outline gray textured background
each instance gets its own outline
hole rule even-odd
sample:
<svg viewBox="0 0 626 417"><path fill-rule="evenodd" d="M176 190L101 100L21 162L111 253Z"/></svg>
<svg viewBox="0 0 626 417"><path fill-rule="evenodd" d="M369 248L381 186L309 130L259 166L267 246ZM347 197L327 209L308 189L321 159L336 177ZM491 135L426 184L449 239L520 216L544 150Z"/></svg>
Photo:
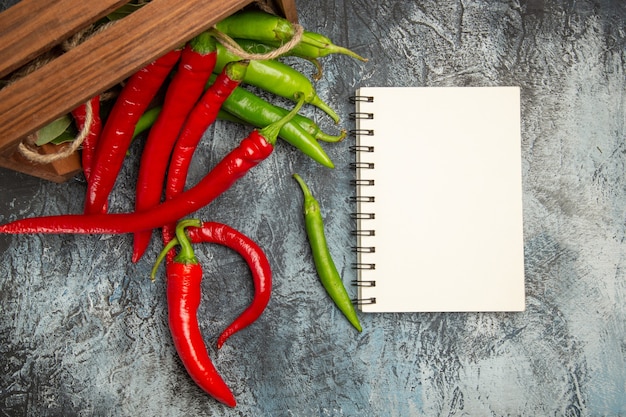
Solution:
<svg viewBox="0 0 626 417"><path fill-rule="evenodd" d="M363 334L356 334L327 299L315 276L303 229L300 192L290 175L296 171L306 179L323 206L332 252L346 282L353 280L350 228L350 140L326 148L338 167L333 171L320 167L282 142L273 156L198 215L204 219L223 221L247 233L266 249L274 270L275 288L270 305L258 323L235 336L218 352L210 348L215 364L234 391L240 405L231 411L202 393L187 377L174 351L167 328L163 274L152 284L147 276L159 247L157 242L139 264L130 263L130 236L0 236L0 416L461 416L626 416L626 343L625 224L626 198L625 89L626 3L620 0L432 1L297 0L300 18L306 29L318 31L370 58L368 64L337 56L324 60L325 76L318 84L320 96L334 106L345 120L352 109L347 99L359 85L444 86L520 85L522 90L522 118L527 311L519 314L362 314ZM206 269L199 320L209 344L249 301L252 286L245 264L233 251L206 245L197 251ZM59 185L0 170L0 221L45 214L80 212L85 184L77 180ZM222 123L210 128L195 160L191 182L196 180L246 133L246 129ZM136 142L109 205L113 211L130 211L141 142ZM306 108L329 132L335 129L322 113ZM314 69L307 63L296 64L309 75ZM4 9L15 1L0 1ZM398 186L412 190L398 178Z"/></svg>

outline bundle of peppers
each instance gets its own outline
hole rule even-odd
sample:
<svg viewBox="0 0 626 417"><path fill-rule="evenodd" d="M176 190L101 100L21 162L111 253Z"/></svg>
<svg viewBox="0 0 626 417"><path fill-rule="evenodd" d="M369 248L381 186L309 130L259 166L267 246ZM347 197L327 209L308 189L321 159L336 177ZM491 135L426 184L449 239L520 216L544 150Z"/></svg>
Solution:
<svg viewBox="0 0 626 417"><path fill-rule="evenodd" d="M72 111L78 128L90 130L82 149L83 170L87 186L84 213L28 218L0 225L0 233L29 233L134 234L132 262L140 260L151 242L153 230L160 229L163 246L152 273L153 280L159 265L165 258L169 325L176 349L188 373L201 388L220 402L232 407L236 404L234 396L211 362L198 326L196 313L200 300L201 267L194 253L193 244L217 243L234 249L245 259L251 269L255 290L252 304L218 337L218 349L234 333L250 325L260 317L269 302L271 290L271 269L263 250L243 233L223 224L184 219L217 198L254 167L270 156L279 136L323 166L333 168L333 164L319 142L338 142L346 136L343 130L337 135L328 135L312 120L297 113L305 103L319 107L337 123L340 117L318 97L311 80L288 65L276 59L243 59L218 41L226 35L238 42L242 51L253 53L269 53L294 37L295 27L285 19L264 12L247 10L232 15L178 49L168 52L133 75L127 80L106 118L101 115L99 96ZM304 194L306 226L317 271L325 288L338 307L359 332L361 326L328 250L318 204L301 178L294 174ZM187 174L194 152L206 131L219 118L251 125L256 128L216 165L195 185L186 189ZM149 128L141 156L136 189L135 211L126 213L109 213L109 199L132 140ZM317 59L330 54L338 53L365 60L351 51L333 44L326 36L303 30L300 40L287 54L305 58L315 63L319 78L321 67ZM246 89L247 84L296 102L292 110L287 110L274 105ZM166 91L161 105L149 108L164 86ZM87 111L91 111L91 126L84 126Z"/></svg>

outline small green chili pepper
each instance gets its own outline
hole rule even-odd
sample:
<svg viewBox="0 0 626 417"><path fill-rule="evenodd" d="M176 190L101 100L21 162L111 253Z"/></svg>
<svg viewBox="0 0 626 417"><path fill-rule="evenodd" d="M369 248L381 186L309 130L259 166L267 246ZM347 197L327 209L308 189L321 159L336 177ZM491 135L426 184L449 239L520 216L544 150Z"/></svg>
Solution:
<svg viewBox="0 0 626 417"><path fill-rule="evenodd" d="M259 37L268 41L272 40L285 42L292 38L295 32L292 24L287 19L281 18L272 14L256 10L246 10L231 15L223 19L219 22L215 24L215 28L233 38L259 39Z"/></svg>
<svg viewBox="0 0 626 417"><path fill-rule="evenodd" d="M261 127L281 118L290 111L270 103L253 93L241 87L237 87L222 107L233 116L254 126ZM290 125L295 123L299 126L316 140L320 141L333 143L342 141L347 136L347 129L341 129L339 135L332 135L324 132L316 122L310 118L297 113L281 132L281 137L285 132L286 140L291 143L289 136L285 130L291 130ZM239 116L240 112L243 107L250 107L249 116L243 117ZM208 86L212 83L216 76L212 75L209 80ZM225 121L229 119L229 116L224 116ZM325 164L321 161L317 161L323 164Z"/></svg>
<svg viewBox="0 0 626 417"><path fill-rule="evenodd" d="M133 135L133 140L135 138L149 129L153 126L162 110L162 106L159 105L152 108L143 113L136 125Z"/></svg>
<svg viewBox="0 0 626 417"><path fill-rule="evenodd" d="M295 33L295 29L292 23L282 17L255 10L247 10L231 15L215 25L216 29L226 34L232 38L248 39L270 44L277 47L292 39ZM367 61L367 59L344 47L336 45L327 37L318 33L305 30L299 43L289 53L292 55L315 59L332 54L344 54L362 61Z"/></svg>
<svg viewBox="0 0 626 417"><path fill-rule="evenodd" d="M319 33L308 31L304 31L303 40L293 48L290 52L292 55L312 59L319 58L333 54L342 54L361 61L366 62L369 60L346 48L332 43L331 39Z"/></svg>
<svg viewBox="0 0 626 417"><path fill-rule="evenodd" d="M318 202L311 193L303 179L297 174L293 174L293 178L297 181L301 188L304 196L304 205L305 225L316 269L319 277L328 294L333 300L340 310L354 327L360 332L362 328L359 321L356 310L350 299L341 277L337 270L329 250L325 236L323 220Z"/></svg>
<svg viewBox="0 0 626 417"><path fill-rule="evenodd" d="M335 111L319 97L312 83L306 76L290 66L281 62L273 60L254 60L249 63L243 82L260 88L266 91L297 102L296 95L300 93L304 94L305 102L313 105L326 112L337 124L339 121L339 117ZM217 61L215 67L214 72L219 72L229 62L241 60L241 58L227 50L224 46L218 43L217 50Z"/></svg>

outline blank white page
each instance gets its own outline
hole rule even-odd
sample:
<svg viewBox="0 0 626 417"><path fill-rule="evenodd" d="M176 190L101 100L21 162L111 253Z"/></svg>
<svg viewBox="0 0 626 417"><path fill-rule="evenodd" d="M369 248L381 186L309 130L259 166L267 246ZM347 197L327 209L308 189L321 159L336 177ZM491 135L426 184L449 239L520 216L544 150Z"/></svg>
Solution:
<svg viewBox="0 0 626 417"><path fill-rule="evenodd" d="M357 254L359 266L373 269L359 269L359 279L364 284L375 281L375 286L359 286L359 299L375 298L377 303L360 305L363 312L457 312L480 311L521 311L525 308L520 115L520 92L518 87L374 87L358 89L357 97L373 97L373 102L357 101L355 111L372 115L371 119L357 119L357 129L372 130L373 135L357 135L357 145L373 147L373 152L357 151L357 162L373 162L373 168L357 168L357 179L373 179L373 185L357 185L357 196L375 198L374 202L357 202L358 213L371 213L375 218L358 220L358 230L372 230L375 236L359 236L358 245L366 250Z"/></svg>

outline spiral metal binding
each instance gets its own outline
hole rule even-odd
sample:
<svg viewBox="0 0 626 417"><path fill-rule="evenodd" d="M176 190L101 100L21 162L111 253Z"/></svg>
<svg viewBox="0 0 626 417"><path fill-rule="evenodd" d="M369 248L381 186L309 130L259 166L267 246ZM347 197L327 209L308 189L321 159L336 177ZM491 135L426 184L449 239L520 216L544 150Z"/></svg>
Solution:
<svg viewBox="0 0 626 417"><path fill-rule="evenodd" d="M376 297L369 297L371 298L358 299L360 298L354 299L352 299L351 302L358 305L367 305L376 304Z"/></svg>
<svg viewBox="0 0 626 417"><path fill-rule="evenodd" d="M375 168L374 163L360 161L350 163L350 168L357 170L370 170ZM357 187L366 187L375 185L374 179L364 179L360 177L350 181L351 185ZM349 148L351 153L373 153L375 149L370 145L354 145ZM373 129L354 129L349 131L349 135L353 137L366 136L373 137L375 133ZM356 203L371 203L375 202L375 197L367 195L350 196L350 201ZM370 220L375 219L375 213L367 212L355 212L351 214L351 218L357 220ZM362 119L374 120L374 114L366 112L357 112L349 113L349 118L353 120ZM365 270L373 270L377 267L375 263L369 263L357 262L352 264L352 269ZM366 237L375 236L375 230L361 228L352 231L352 235ZM375 253L376 249L374 246L353 246L352 251L358 253ZM352 285L363 287L376 287L376 280L353 280ZM374 102L374 97L368 96L353 96L349 98L351 103L364 102ZM376 304L376 297L371 298L355 299L351 301L357 305Z"/></svg>
<svg viewBox="0 0 626 417"><path fill-rule="evenodd" d="M375 181L372 179L356 179L350 181L351 185L356 186L371 186L375 185Z"/></svg>
<svg viewBox="0 0 626 417"><path fill-rule="evenodd" d="M353 280L352 279L351 284L355 286L366 287L375 287L376 285L376 281L370 280L358 281L360 280Z"/></svg>
<svg viewBox="0 0 626 417"><path fill-rule="evenodd" d="M358 230L354 230L350 233L354 236L375 236L375 231L373 230L367 230L362 229Z"/></svg>
<svg viewBox="0 0 626 417"><path fill-rule="evenodd" d="M373 196L351 196L350 198L349 196L349 201L354 203L361 202L375 202L375 197Z"/></svg>
<svg viewBox="0 0 626 417"><path fill-rule="evenodd" d="M350 103L354 104L357 102L374 102L374 97L372 96L350 96L349 99Z"/></svg>
<svg viewBox="0 0 626 417"><path fill-rule="evenodd" d="M363 112L351 112L350 114L349 112L349 117L351 120L362 119L374 119L374 115L373 113Z"/></svg>
<svg viewBox="0 0 626 417"><path fill-rule="evenodd" d="M353 252L362 253L375 253L375 250L376 248L372 246L366 247L359 246L355 246L351 248Z"/></svg>
<svg viewBox="0 0 626 417"><path fill-rule="evenodd" d="M359 152L367 152L371 153L374 152L374 146L369 146L355 145L349 147L350 151L350 152L354 153ZM368 132L372 132L372 137L373 135L373 130L372 130ZM355 133L355 130L350 131Z"/></svg>
<svg viewBox="0 0 626 417"><path fill-rule="evenodd" d="M352 137L361 136L374 136L374 130L372 129L353 129L349 131L349 135ZM356 151L355 147L349 147L352 152ZM373 152L373 147L368 147L371 149L370 152Z"/></svg>
<svg viewBox="0 0 626 417"><path fill-rule="evenodd" d="M375 213L364 213L354 212L356 213L351 213L351 218L354 219L368 220L375 219Z"/></svg>
<svg viewBox="0 0 626 417"><path fill-rule="evenodd" d="M374 163L368 162L354 162L349 164L351 168L358 169L374 169Z"/></svg>

